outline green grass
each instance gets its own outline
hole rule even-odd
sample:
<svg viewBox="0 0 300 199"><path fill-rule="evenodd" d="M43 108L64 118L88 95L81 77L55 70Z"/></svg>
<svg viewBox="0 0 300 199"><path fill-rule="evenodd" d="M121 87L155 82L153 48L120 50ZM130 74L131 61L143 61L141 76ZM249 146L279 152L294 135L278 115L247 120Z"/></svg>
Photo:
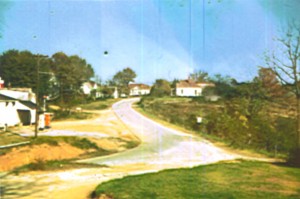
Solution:
<svg viewBox="0 0 300 199"><path fill-rule="evenodd" d="M190 169L184 169L168 170L157 173L126 177L122 179L115 180L101 184L96 189L97 195L105 194L115 199L170 199L174 198L179 199L202 199L228 198L247 199L264 198L281 199L285 198L293 199L300 198L300 169L278 166L266 163L242 161L238 163L221 163L212 165L202 166Z"/></svg>
<svg viewBox="0 0 300 199"><path fill-rule="evenodd" d="M57 160L45 161L38 159L35 162L28 164L22 166L13 170L12 173L18 174L23 172L34 171L53 171L65 169L64 170L70 169L85 168L93 168L104 167L104 165L100 165L87 163L79 163L75 162L72 160Z"/></svg>
<svg viewBox="0 0 300 199"><path fill-rule="evenodd" d="M119 99L104 99L102 100L97 100L97 101L86 104L78 105L82 108L88 110L101 110L106 109L112 106L115 102L119 101Z"/></svg>
<svg viewBox="0 0 300 199"><path fill-rule="evenodd" d="M85 111L80 112L72 111L71 112L66 110L65 111L61 110L53 110L54 114L54 118L53 119L54 121L69 120L81 120L90 119L94 117L95 115L94 113L84 112ZM98 110L102 110L110 108L114 103L120 100L121 99L103 99L99 100L83 104L80 104L75 107L80 107L84 110L94 110L92 111Z"/></svg>
<svg viewBox="0 0 300 199"><path fill-rule="evenodd" d="M58 143L66 143L78 148L83 149L99 149L97 145L89 140L85 138L82 138L74 136L59 136L55 137L49 136L41 136L37 138L36 139L32 138L31 145L50 144L48 145L57 146L60 144Z"/></svg>
<svg viewBox="0 0 300 199"><path fill-rule="evenodd" d="M40 159L38 159L31 163L17 168L12 171L12 172L17 174L21 172L34 171L38 171L38 170L42 171L67 169L86 168L104 166L102 165L98 165L73 162L76 160L83 158L89 158L99 156L109 155L114 152L104 150L104 149L98 147L97 144L91 141L86 138L82 138L73 136L59 136L55 137L49 136L41 136L35 139L33 137L30 144L31 146L36 145L47 144L53 146L59 146L60 143L66 143L70 145L87 151L83 154L76 158L60 160L53 160L47 161ZM88 151L91 149L95 149L94 151Z"/></svg>
<svg viewBox="0 0 300 199"><path fill-rule="evenodd" d="M12 144L22 142L28 141L30 139L26 138L25 138L17 134L10 132L0 132L0 146Z"/></svg>
<svg viewBox="0 0 300 199"><path fill-rule="evenodd" d="M63 111L59 110L58 111L54 111L53 110L54 114L53 120L55 121L70 120L83 120L93 118L94 114L93 113L81 112L71 112L71 113L68 111Z"/></svg>

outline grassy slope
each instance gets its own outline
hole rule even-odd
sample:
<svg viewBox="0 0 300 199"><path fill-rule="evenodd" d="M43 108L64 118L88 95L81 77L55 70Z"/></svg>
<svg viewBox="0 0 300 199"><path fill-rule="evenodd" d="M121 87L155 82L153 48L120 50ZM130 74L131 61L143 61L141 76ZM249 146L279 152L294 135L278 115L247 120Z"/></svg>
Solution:
<svg viewBox="0 0 300 199"><path fill-rule="evenodd" d="M235 148L234 146L230 146L230 143L215 136L203 133L200 132L202 131L197 131L190 129L185 128L184 125L172 122L170 120L165 114L165 109L161 109L160 112L164 114L160 115L158 112L157 114L153 109L148 109L142 108L137 104L136 103L133 107L133 108L142 114L151 119L166 126L186 133L195 135L200 136L208 140L213 143L217 146L225 150L242 155L251 156L249 157L265 158L272 155L268 154L267 152L263 151L254 150L249 148L245 149ZM168 97L164 98L159 98L146 102L149 106L149 102L152 103L157 102L171 104L179 104L183 105L186 103L193 103L191 98L173 98ZM201 106L204 107L204 110L209 108L210 107L216 108L217 106L221 106L216 103L208 103ZM182 113L180 109L173 115L178 115ZM282 158L280 155L278 158Z"/></svg>
<svg viewBox="0 0 300 199"><path fill-rule="evenodd" d="M100 195L103 193L113 198L124 199L122 198L139 199L141 198L146 199L165 199L174 198L178 199L207 198L300 198L300 168L292 168L266 163L241 161L234 163L222 163L211 165L201 166L190 169L179 169L163 171L159 173L125 177L124 179L115 180L99 185L96 190L97 194ZM148 112L147 115L158 120L163 118ZM143 110L138 107L135 107L140 111L145 114Z"/></svg>
<svg viewBox="0 0 300 199"><path fill-rule="evenodd" d="M86 104L80 105L80 107L84 108L82 109L91 110L102 110L110 107L116 102L120 100L121 99L106 99L104 100L100 100Z"/></svg>
<svg viewBox="0 0 300 199"><path fill-rule="evenodd" d="M30 139L22 137L17 134L9 132L0 132L0 146L12 144L22 142L28 141Z"/></svg>
<svg viewBox="0 0 300 199"><path fill-rule="evenodd" d="M81 107L84 111L80 112L72 111L73 112L57 110L55 112L53 109L54 115L54 116L53 120L57 121L70 120L79 120L90 119L94 117L95 117L96 114L88 111L97 111L107 109L111 107L114 103L120 100L121 99L102 99L104 100L99 100L84 104L77 105L77 107Z"/></svg>
<svg viewBox="0 0 300 199"><path fill-rule="evenodd" d="M136 176L130 176L125 178L104 183L98 186L96 191L99 196L103 193L116 199L123 199L127 198L134 199L167 199L174 198L178 199L209 198L241 198L245 199L250 198L270 198L274 199L287 198L300 198L300 169L284 167L265 163L253 162L240 162L236 163L222 163L211 165L201 166L190 169L181 169L164 171L154 174L148 174Z"/></svg>

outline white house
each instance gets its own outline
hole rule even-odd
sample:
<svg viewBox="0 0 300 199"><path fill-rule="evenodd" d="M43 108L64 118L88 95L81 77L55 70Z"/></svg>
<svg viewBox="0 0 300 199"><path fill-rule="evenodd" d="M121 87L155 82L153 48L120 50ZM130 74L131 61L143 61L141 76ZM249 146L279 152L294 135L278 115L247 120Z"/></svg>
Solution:
<svg viewBox="0 0 300 199"><path fill-rule="evenodd" d="M16 107L16 100L0 100L0 127L10 126L14 126L20 123L20 121Z"/></svg>
<svg viewBox="0 0 300 199"><path fill-rule="evenodd" d="M36 105L36 104L30 101L26 101L20 100L7 96L0 94L0 126L14 126L21 123L25 125L29 125L30 124L35 123Z"/></svg>
<svg viewBox="0 0 300 199"><path fill-rule="evenodd" d="M113 98L116 99L120 96L119 95L117 87L114 87Z"/></svg>
<svg viewBox="0 0 300 199"><path fill-rule="evenodd" d="M0 89L4 88L4 80L1 79L1 76L0 78Z"/></svg>
<svg viewBox="0 0 300 199"><path fill-rule="evenodd" d="M30 101L34 103L36 102L35 95L32 91L32 89L30 88L1 88L0 90L0 94L13 98L19 100Z"/></svg>
<svg viewBox="0 0 300 199"><path fill-rule="evenodd" d="M208 83L204 82L198 83L190 79L186 80L179 81L176 85L176 96L189 97L193 97L202 96L202 92L205 87L212 86L216 86L212 83Z"/></svg>
<svg viewBox="0 0 300 199"><path fill-rule="evenodd" d="M96 96L93 96L97 99L98 98L103 97L103 95L99 90L100 86L95 82L93 81L89 81L84 83L83 84L81 87L82 90L85 95L91 95L93 90L94 91L95 91L94 95Z"/></svg>
<svg viewBox="0 0 300 199"><path fill-rule="evenodd" d="M128 86L130 91L129 95L131 96L135 96L146 95L150 94L150 91L151 87L145 84L129 84Z"/></svg>

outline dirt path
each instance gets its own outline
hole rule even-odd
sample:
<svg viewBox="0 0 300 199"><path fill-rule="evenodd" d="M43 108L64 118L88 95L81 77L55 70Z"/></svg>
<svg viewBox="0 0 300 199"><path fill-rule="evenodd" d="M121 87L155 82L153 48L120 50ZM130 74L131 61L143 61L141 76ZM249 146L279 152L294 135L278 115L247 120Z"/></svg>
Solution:
<svg viewBox="0 0 300 199"><path fill-rule="evenodd" d="M223 160L233 161L237 158L242 158L242 156L228 152L216 147L206 140L165 127L151 120L146 118L132 109L130 105L138 99L129 99L114 104L113 109L117 116L122 120L119 125L127 124L113 135L120 136L127 131L135 133L142 141L141 145L136 148L116 154L108 156L84 160L80 161L107 165L107 167L94 169L86 168L65 171L42 173L44 172L34 173L26 173L18 176L12 175L5 178L3 182L11 191L17 194L17 198L48 198L63 199L67 198L78 199L83 199L88 197L88 195L99 183L125 176L158 171L171 168L192 167L197 165L208 164ZM80 129L83 124L76 126L70 125L75 130ZM16 195L7 195L3 198L16 198ZM109 122L109 117L104 117L102 121ZM61 125L62 130L66 130L66 125ZM114 124L110 126L114 129ZM100 119L99 122L97 124L101 124Z"/></svg>

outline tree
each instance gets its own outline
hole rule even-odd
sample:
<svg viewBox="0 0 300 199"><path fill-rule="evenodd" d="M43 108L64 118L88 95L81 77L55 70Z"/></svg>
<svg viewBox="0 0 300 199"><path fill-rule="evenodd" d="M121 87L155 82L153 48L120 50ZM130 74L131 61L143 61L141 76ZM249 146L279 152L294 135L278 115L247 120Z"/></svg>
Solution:
<svg viewBox="0 0 300 199"><path fill-rule="evenodd" d="M162 79L158 79L158 81L157 79L154 85L151 89L150 95L153 96L157 97L170 96L171 92L171 88L169 82L166 80Z"/></svg>
<svg viewBox="0 0 300 199"><path fill-rule="evenodd" d="M91 65L87 64L85 60L76 55L68 56L62 52L57 52L52 57L52 63L51 68L55 75L59 86L61 103L65 103L70 101L73 99L74 95L78 93L83 82L87 81L94 76L94 71Z"/></svg>
<svg viewBox="0 0 300 199"><path fill-rule="evenodd" d="M207 82L209 79L208 73L204 71L198 70L200 71L195 71L195 72L190 74L189 77L191 79L195 81L196 82Z"/></svg>
<svg viewBox="0 0 300 199"><path fill-rule="evenodd" d="M214 83L215 85L215 87L209 87L204 90L207 94L207 92L212 92L224 98L229 98L236 97L238 94L236 87L237 85L237 81L229 76L222 76L221 74L217 74L210 78L210 81Z"/></svg>
<svg viewBox="0 0 300 199"><path fill-rule="evenodd" d="M119 90L122 95L122 93L126 94L129 94L128 86L129 82L134 82L135 77L136 79L136 73L130 68L128 67L118 72L113 76L112 82L113 80L113 84L117 85Z"/></svg>
<svg viewBox="0 0 300 199"><path fill-rule="evenodd" d="M298 151L298 156L300 153L300 86L299 82L300 78L300 68L299 64L300 58L300 50L299 52L300 44L300 26L294 23L289 25L288 29L282 37L277 39L279 45L277 50L270 55L266 55L266 62L271 69L275 72L277 77L279 78L282 84L289 85L289 87L294 94L296 102L297 131L296 146L296 151ZM297 164L300 164L299 157Z"/></svg>
<svg viewBox="0 0 300 199"><path fill-rule="evenodd" d="M1 76L5 81L6 86L32 88L34 92L36 92L37 84L36 79L37 81L37 75L38 63L39 65L39 71L50 72L50 63L49 59L45 58L37 58L37 56L28 51L9 50L0 55L0 72ZM39 88L39 92L44 95L48 92L50 87L51 87L50 83L51 76L45 75L40 74Z"/></svg>
<svg viewBox="0 0 300 199"><path fill-rule="evenodd" d="M276 73L272 68L268 68L262 67L259 70L259 74L257 78L257 81L261 86L265 93L266 98L269 100L275 100L279 98L284 95L284 90L280 82L277 77Z"/></svg>

